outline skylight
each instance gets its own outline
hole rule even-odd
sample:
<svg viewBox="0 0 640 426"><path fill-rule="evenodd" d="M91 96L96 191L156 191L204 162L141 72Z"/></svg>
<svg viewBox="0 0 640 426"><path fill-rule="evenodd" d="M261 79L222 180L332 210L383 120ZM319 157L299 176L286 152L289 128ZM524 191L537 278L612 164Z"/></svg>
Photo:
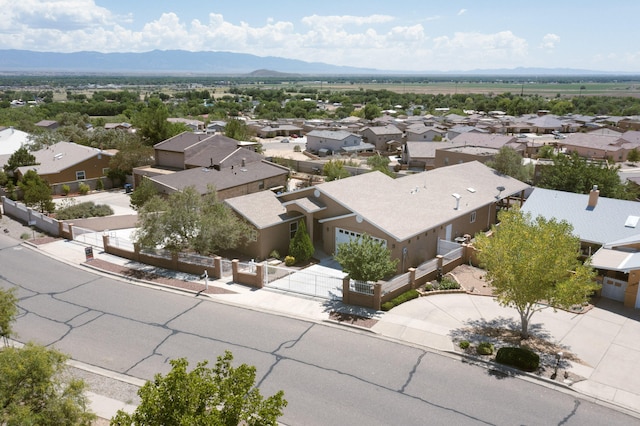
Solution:
<svg viewBox="0 0 640 426"><path fill-rule="evenodd" d="M636 228L637 225L640 220L640 217L629 215L625 223L625 227L634 228Z"/></svg>

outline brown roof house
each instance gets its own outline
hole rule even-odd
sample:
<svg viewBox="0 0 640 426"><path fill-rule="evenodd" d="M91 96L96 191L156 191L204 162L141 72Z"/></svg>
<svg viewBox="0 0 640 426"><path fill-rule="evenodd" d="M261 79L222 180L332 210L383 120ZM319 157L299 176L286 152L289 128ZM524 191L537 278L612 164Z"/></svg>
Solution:
<svg viewBox="0 0 640 426"><path fill-rule="evenodd" d="M219 200L269 189L275 190L286 186L290 169L265 160L263 156L250 149L244 148L241 142L219 134L213 135L198 133L185 132L154 145L156 162L154 167L142 167L134 169L134 181L138 184L143 176L148 178L153 182L160 193L167 194L182 190L190 185L203 195L207 193L210 185L216 188Z"/></svg>
<svg viewBox="0 0 640 426"><path fill-rule="evenodd" d="M402 143L403 132L394 125L392 124L381 126L372 126L364 128L361 133L365 142L375 145L375 149L380 152L386 152L395 151Z"/></svg>
<svg viewBox="0 0 640 426"><path fill-rule="evenodd" d="M106 151L69 142L60 142L32 153L36 159L37 165L20 167L16 169L17 176L21 177L29 170L34 170L53 187L54 193L61 193L61 184L77 185L81 182L85 182L91 186L96 180L105 177L108 171L110 159L115 153L111 151Z"/></svg>
<svg viewBox="0 0 640 426"><path fill-rule="evenodd" d="M306 134L307 140L306 147L307 151L318 154L321 156L335 153L342 154L347 154L366 151L372 151L376 148L374 144L363 142L362 137L344 130L313 130Z"/></svg>
<svg viewBox="0 0 640 426"><path fill-rule="evenodd" d="M364 233L380 240L391 250L392 257L400 259L398 273L436 257L441 239L450 241L488 229L495 223L498 206L512 195L522 196L529 185L507 176L502 175L478 162L470 162L394 179L380 172L372 172L326 183L296 191L278 195L271 192L263 192L224 200L236 213L254 226L258 232L258 239L243 249L249 255L258 259L266 259L273 249L285 254L300 220L304 220L314 246L326 253L334 253L338 245Z"/></svg>

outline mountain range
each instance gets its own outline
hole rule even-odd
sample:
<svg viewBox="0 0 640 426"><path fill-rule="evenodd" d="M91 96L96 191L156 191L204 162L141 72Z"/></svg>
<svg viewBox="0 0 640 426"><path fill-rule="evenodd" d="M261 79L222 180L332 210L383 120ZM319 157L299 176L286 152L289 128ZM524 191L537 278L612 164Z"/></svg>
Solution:
<svg viewBox="0 0 640 426"><path fill-rule="evenodd" d="M156 50L139 53L103 53L87 51L69 53L11 50L0 50L0 72L9 73L75 73L168 75L185 74L231 76L249 74L261 70L263 76L304 75L477 75L541 76L546 75L618 75L630 73L614 73L564 68L532 68L492 69L465 71L431 71L411 72L400 70L393 71L334 65L318 62L309 62L278 57L262 57L250 54L214 51L210 52L193 52L181 50ZM265 75L264 70L271 70L272 75Z"/></svg>

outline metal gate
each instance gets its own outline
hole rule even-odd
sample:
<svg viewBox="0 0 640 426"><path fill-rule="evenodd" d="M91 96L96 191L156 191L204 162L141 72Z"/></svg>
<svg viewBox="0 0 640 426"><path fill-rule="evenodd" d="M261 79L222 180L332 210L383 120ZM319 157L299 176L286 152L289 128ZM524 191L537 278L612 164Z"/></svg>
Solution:
<svg viewBox="0 0 640 426"><path fill-rule="evenodd" d="M334 299L342 299L343 272L317 265L301 270L265 264L264 285L266 287L333 300ZM333 271L328 273L325 271Z"/></svg>

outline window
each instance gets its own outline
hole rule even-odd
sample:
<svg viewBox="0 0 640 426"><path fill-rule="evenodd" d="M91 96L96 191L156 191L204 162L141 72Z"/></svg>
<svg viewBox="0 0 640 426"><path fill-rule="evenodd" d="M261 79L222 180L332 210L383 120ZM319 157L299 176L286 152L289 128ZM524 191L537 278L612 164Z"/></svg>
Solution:
<svg viewBox="0 0 640 426"><path fill-rule="evenodd" d="M102 176L107 176L109 172L110 169L107 167L108 168L103 168L102 171Z"/></svg>
<svg viewBox="0 0 640 426"><path fill-rule="evenodd" d="M474 212L471 212L470 219L470 223L474 223L476 220L476 211L472 211Z"/></svg>
<svg viewBox="0 0 640 426"><path fill-rule="evenodd" d="M265 186L264 180L260 181L259 180L258 186L259 190L263 190Z"/></svg>
<svg viewBox="0 0 640 426"><path fill-rule="evenodd" d="M290 239L293 239L298 228L298 222L296 221L290 223Z"/></svg>
<svg viewBox="0 0 640 426"><path fill-rule="evenodd" d="M76 171L76 180L85 180L86 178L85 171Z"/></svg>

